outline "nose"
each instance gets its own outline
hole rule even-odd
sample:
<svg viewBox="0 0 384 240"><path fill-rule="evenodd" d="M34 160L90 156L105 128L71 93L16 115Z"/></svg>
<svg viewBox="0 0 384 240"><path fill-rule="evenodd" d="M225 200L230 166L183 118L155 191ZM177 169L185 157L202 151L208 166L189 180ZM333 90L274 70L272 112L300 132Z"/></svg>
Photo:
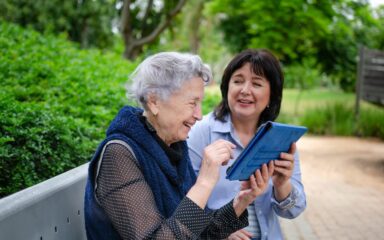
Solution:
<svg viewBox="0 0 384 240"><path fill-rule="evenodd" d="M241 93L245 95L249 94L250 92L250 82L246 81L243 85L240 93Z"/></svg>
<svg viewBox="0 0 384 240"><path fill-rule="evenodd" d="M195 108L194 109L193 117L197 120L201 120L202 118L202 109L201 105L202 106L201 104L197 104Z"/></svg>

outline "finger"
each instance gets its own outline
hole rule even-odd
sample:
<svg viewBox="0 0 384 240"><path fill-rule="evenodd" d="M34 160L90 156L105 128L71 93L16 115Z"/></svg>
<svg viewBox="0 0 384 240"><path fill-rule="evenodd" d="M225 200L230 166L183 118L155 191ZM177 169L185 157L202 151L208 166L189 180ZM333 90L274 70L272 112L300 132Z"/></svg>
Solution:
<svg viewBox="0 0 384 240"><path fill-rule="evenodd" d="M287 168L275 167L274 171L283 175L284 176L290 177L291 173L290 175L291 171L286 169Z"/></svg>
<svg viewBox="0 0 384 240"><path fill-rule="evenodd" d="M294 160L294 155L290 153L280 153L280 160L290 161L293 162Z"/></svg>
<svg viewBox="0 0 384 240"><path fill-rule="evenodd" d="M252 234L249 232L245 230L242 229L236 232L236 236L240 238L239 239L243 240L247 240L251 238L249 237L252 237Z"/></svg>
<svg viewBox="0 0 384 240"><path fill-rule="evenodd" d="M248 237L252 237L252 233L249 232L243 229L239 230L246 236Z"/></svg>
<svg viewBox="0 0 384 240"><path fill-rule="evenodd" d="M293 163L289 161L279 160L275 160L275 164L274 162L275 167L281 167L290 169L292 167Z"/></svg>
<svg viewBox="0 0 384 240"><path fill-rule="evenodd" d="M289 153L292 154L294 154L296 152L297 146L296 148L296 144L294 141L291 145Z"/></svg>
<svg viewBox="0 0 384 240"><path fill-rule="evenodd" d="M236 146L236 145L229 141L222 139L218 139L220 140L216 140L214 143L218 145L225 145L232 149L237 147Z"/></svg>
<svg viewBox="0 0 384 240"><path fill-rule="evenodd" d="M241 240L241 239L238 235L237 237L237 233L234 233L227 239L232 240Z"/></svg>
<svg viewBox="0 0 384 240"><path fill-rule="evenodd" d="M223 166L227 165L229 163L229 159L227 160L226 160L220 164Z"/></svg>
<svg viewBox="0 0 384 240"><path fill-rule="evenodd" d="M237 237L236 233L232 233L228 238L228 240L241 240L241 239Z"/></svg>
<svg viewBox="0 0 384 240"><path fill-rule="evenodd" d="M260 171L258 170L257 169L256 173L251 175L247 184L248 185L248 189L251 188L251 189L255 189L257 188L257 184L256 175L257 171L258 171L260 175Z"/></svg>
<svg viewBox="0 0 384 240"><path fill-rule="evenodd" d="M241 190L245 190L250 188L250 184L249 181L243 181L241 185L241 189L240 187Z"/></svg>
<svg viewBox="0 0 384 240"><path fill-rule="evenodd" d="M273 175L275 164L274 166L274 161L273 160L269 162L268 166L268 170L269 176L272 176Z"/></svg>
<svg viewBox="0 0 384 240"><path fill-rule="evenodd" d="M261 170L263 181L265 182L267 181L269 177L268 168L266 164L263 164L262 167L262 172Z"/></svg>
<svg viewBox="0 0 384 240"><path fill-rule="evenodd" d="M264 182L263 178L259 169L258 169L255 174L256 184L256 186L257 188L261 188L264 183ZM257 189L255 188L251 187L254 189Z"/></svg>
<svg viewBox="0 0 384 240"><path fill-rule="evenodd" d="M230 154L230 158L233 159L234 157L233 151L236 147L236 145L235 145L230 142L226 142L225 146L227 149L227 150Z"/></svg>

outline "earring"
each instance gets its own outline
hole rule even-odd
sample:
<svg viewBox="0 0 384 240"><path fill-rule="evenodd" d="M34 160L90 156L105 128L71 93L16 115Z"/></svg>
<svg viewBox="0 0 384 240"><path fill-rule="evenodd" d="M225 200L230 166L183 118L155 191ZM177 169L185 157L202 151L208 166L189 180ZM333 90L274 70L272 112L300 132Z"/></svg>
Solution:
<svg viewBox="0 0 384 240"><path fill-rule="evenodd" d="M270 107L269 104L265 107L268 109Z"/></svg>

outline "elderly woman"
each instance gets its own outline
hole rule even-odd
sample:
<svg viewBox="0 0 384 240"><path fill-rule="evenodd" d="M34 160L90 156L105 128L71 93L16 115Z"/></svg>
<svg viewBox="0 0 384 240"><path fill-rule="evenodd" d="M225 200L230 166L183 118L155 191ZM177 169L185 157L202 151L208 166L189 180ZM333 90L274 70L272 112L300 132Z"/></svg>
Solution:
<svg viewBox="0 0 384 240"><path fill-rule="evenodd" d="M85 218L87 239L221 239L242 228L248 224L246 207L258 196L262 194L273 171L273 164L258 171L245 182L236 196L220 209L213 211L206 209L208 199L219 177L220 166L225 165L232 156L234 145L226 140L215 141L203 150L203 158L199 175L196 177L189 159L187 146L185 141L192 126L202 118L201 107L205 84L211 80L211 73L198 56L187 54L169 52L153 55L140 64L132 75L132 92L144 109L126 106L120 111L109 127L106 139L101 143L89 165L89 172L85 195Z"/></svg>

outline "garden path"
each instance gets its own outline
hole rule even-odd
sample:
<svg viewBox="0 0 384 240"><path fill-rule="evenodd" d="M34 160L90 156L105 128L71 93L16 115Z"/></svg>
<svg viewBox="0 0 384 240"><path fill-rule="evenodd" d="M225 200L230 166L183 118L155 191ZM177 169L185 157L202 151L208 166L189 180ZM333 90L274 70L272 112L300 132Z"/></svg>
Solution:
<svg viewBox="0 0 384 240"><path fill-rule="evenodd" d="M384 141L362 139L351 137L328 137L304 136L297 144L300 153L302 176L307 198L307 208L304 213L294 220L281 219L282 228L286 239L290 240L309 239L325 239L329 240L336 239L383 239L384 233Z"/></svg>

